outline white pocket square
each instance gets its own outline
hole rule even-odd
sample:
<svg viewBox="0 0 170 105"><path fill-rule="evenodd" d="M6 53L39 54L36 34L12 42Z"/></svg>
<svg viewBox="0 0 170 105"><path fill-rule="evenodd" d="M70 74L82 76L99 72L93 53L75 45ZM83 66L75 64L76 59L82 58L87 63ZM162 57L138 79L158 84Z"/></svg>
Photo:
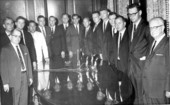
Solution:
<svg viewBox="0 0 170 105"><path fill-rule="evenodd" d="M163 54L156 54L156 56L163 56Z"/></svg>
<svg viewBox="0 0 170 105"><path fill-rule="evenodd" d="M143 60L146 60L146 56L144 56L140 58L141 62Z"/></svg>

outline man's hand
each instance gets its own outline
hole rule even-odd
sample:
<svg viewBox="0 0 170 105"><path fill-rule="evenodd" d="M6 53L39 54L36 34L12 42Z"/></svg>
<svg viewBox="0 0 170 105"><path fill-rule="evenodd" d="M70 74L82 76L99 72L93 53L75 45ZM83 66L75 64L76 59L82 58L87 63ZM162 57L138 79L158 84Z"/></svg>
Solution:
<svg viewBox="0 0 170 105"><path fill-rule="evenodd" d="M31 86L33 82L32 78L30 78L29 81L29 86Z"/></svg>
<svg viewBox="0 0 170 105"><path fill-rule="evenodd" d="M9 92L9 86L10 85L6 84L4 86L3 84L4 90L5 92Z"/></svg>
<svg viewBox="0 0 170 105"><path fill-rule="evenodd" d="M65 58L65 52L63 50L61 53L61 57L64 58Z"/></svg>
<svg viewBox="0 0 170 105"><path fill-rule="evenodd" d="M37 65L36 62L33 62L33 69L36 70L37 69Z"/></svg>
<svg viewBox="0 0 170 105"><path fill-rule="evenodd" d="M73 52L71 51L69 51L69 57L72 58L73 56Z"/></svg>
<svg viewBox="0 0 170 105"><path fill-rule="evenodd" d="M165 94L167 98L170 98L170 92L168 91L166 91L166 94Z"/></svg>
<svg viewBox="0 0 170 105"><path fill-rule="evenodd" d="M49 64L49 58L45 58L46 65L47 64Z"/></svg>

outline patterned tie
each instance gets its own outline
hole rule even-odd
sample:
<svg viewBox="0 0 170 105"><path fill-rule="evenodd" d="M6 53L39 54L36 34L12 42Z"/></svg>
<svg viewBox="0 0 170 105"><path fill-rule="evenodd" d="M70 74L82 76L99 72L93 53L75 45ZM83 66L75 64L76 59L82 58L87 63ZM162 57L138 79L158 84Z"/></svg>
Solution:
<svg viewBox="0 0 170 105"><path fill-rule="evenodd" d="M24 70L25 69L24 62L23 60L20 52L18 46L16 46L18 55L21 65L22 70Z"/></svg>
<svg viewBox="0 0 170 105"><path fill-rule="evenodd" d="M45 33L44 27L42 27L42 31L45 38L46 38L46 34Z"/></svg>

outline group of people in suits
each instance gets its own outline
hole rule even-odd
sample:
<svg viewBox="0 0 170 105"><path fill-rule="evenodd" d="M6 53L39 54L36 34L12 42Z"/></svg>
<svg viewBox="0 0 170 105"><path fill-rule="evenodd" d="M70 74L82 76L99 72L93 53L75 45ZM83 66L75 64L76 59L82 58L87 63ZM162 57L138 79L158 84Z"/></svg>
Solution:
<svg viewBox="0 0 170 105"><path fill-rule="evenodd" d="M122 86L126 83L125 90L128 89L127 94L123 94L135 99L134 100L130 99L131 103L137 105L166 104L166 98L170 97L170 87L169 46L169 40L165 32L165 27L164 20L160 17L156 17L151 19L148 24L142 17L142 12L140 6L137 4L132 4L127 7L128 16L131 24L122 16L114 12L110 12L109 10L104 8L99 11L94 11L91 18L89 17L84 17L81 25L81 17L77 14L73 14L71 18L73 23L70 23L70 16L66 13L62 14L62 23L57 26L57 18L51 15L48 20L49 26L46 26L46 18L40 14L37 19L37 23L32 20L28 22L28 31L25 30L26 20L23 16L19 16L14 23L12 18L8 17L4 19L4 25L3 23L4 30L0 36L0 55L2 87L1 91L8 92L10 87L14 87L15 92L14 95L15 105L27 105L28 97L28 87L33 83L32 74L33 69L43 70L63 68L67 62L74 68L80 65L79 54L81 52L89 56L96 56L103 61L107 61L111 67L120 72L116 75L122 74L118 80L120 85ZM63 75L58 75L57 73L39 72L38 77L38 90L45 90L49 84L49 80L51 81L51 85L55 83L55 77L64 78ZM130 81L125 79L130 77ZM132 91L133 95L128 91ZM30 89L29 92L33 92Z"/></svg>

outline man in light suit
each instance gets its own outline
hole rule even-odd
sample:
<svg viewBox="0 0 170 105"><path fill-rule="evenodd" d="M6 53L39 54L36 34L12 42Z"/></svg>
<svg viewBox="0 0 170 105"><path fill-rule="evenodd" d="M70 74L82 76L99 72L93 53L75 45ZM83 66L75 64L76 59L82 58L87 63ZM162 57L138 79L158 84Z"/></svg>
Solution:
<svg viewBox="0 0 170 105"><path fill-rule="evenodd" d="M71 58L71 62L74 69L75 68L77 67L77 63L79 65L80 61L79 63L79 53L82 49L82 39L83 31L84 27L79 23L80 19L79 15L77 14L73 14L72 16L72 20L73 24L69 26L66 32L66 39L68 51L69 53L69 57Z"/></svg>
<svg viewBox="0 0 170 105"><path fill-rule="evenodd" d="M1 74L3 85L4 91L7 92L8 92L10 87L13 87L14 89L14 100L14 104L17 105L28 105L28 86L32 84L33 80L32 79L32 68L29 53L27 47L26 47L23 45L19 44L19 43L21 39L21 32L15 29L11 32L10 43L2 48L1 53Z"/></svg>
<svg viewBox="0 0 170 105"><path fill-rule="evenodd" d="M38 24L38 28L37 26L36 31L43 33L44 37L45 37L48 48L50 58L51 57L51 53L50 44L51 36L51 32L50 27L46 26L46 24L45 17L41 15L40 14L37 18Z"/></svg>
<svg viewBox="0 0 170 105"><path fill-rule="evenodd" d="M151 35L154 39L154 40L151 44L149 49L148 52L147 58L144 67L144 69L142 78L143 84L144 102L145 105L166 104L166 97L169 98L170 96L170 68L169 63L170 65L169 47L169 40L167 36L164 32L165 27L164 25L164 21L163 19L159 17L154 17L156 18L152 18L149 22L150 31Z"/></svg>

